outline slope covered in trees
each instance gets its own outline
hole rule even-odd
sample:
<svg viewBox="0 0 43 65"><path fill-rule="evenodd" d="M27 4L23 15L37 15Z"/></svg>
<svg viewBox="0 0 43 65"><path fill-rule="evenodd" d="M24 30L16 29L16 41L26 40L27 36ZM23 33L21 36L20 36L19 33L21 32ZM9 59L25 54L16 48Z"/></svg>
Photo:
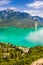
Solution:
<svg viewBox="0 0 43 65"><path fill-rule="evenodd" d="M11 44L0 43L0 65L31 65L32 62L40 58L43 58L43 46L39 46L31 48L18 47ZM27 50L29 51L24 51Z"/></svg>
<svg viewBox="0 0 43 65"><path fill-rule="evenodd" d="M37 21L39 24L39 26L43 26L43 18L36 16L31 16L30 14L23 12L15 12L17 11L14 12L13 10L7 9L6 10L0 11L0 26L10 26L23 27L33 27L34 24L32 24L36 21L33 19L37 19Z"/></svg>

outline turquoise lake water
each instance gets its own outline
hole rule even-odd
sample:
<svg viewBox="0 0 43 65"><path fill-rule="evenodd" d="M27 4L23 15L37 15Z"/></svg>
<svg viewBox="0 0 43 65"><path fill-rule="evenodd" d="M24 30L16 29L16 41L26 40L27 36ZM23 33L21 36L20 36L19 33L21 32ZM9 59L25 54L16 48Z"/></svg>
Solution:
<svg viewBox="0 0 43 65"><path fill-rule="evenodd" d="M7 28L0 28L0 42L4 42L8 43L8 42L13 44L17 46L32 47L39 45L43 45L43 27L40 27L36 29L34 28L17 28L13 27L9 27Z"/></svg>

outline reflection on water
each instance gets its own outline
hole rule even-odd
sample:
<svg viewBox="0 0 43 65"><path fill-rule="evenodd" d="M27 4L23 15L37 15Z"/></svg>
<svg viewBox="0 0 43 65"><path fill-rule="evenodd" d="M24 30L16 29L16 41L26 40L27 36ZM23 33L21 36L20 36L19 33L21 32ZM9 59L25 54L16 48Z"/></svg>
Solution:
<svg viewBox="0 0 43 65"><path fill-rule="evenodd" d="M41 44L43 44L43 28L38 29L40 30L36 30L33 32L34 31L30 32L30 34L25 38L28 40L32 42L33 43L38 44L36 43Z"/></svg>
<svg viewBox="0 0 43 65"><path fill-rule="evenodd" d="M31 47L39 45L43 45L43 27L38 28L38 30L37 30L34 28L20 28L10 27L8 28L0 28L0 42L8 42L13 44L19 46Z"/></svg>

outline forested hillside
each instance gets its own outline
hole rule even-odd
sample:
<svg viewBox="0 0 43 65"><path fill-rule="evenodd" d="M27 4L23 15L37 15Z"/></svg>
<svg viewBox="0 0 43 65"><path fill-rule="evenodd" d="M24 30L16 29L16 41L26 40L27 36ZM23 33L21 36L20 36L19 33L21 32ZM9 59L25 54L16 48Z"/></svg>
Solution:
<svg viewBox="0 0 43 65"><path fill-rule="evenodd" d="M43 18L36 16L31 16L30 14L23 12L17 12L10 9L5 9L7 10L0 11L0 26L10 26L23 27L33 27L34 26L34 22L36 22L36 19L37 21L39 25L39 26L43 26ZM34 19L35 19L35 20L34 21Z"/></svg>
<svg viewBox="0 0 43 65"><path fill-rule="evenodd" d="M8 43L9 44L4 43L0 43L0 65L31 65L32 62L38 59L43 58L43 46L39 46L31 48L18 47Z"/></svg>

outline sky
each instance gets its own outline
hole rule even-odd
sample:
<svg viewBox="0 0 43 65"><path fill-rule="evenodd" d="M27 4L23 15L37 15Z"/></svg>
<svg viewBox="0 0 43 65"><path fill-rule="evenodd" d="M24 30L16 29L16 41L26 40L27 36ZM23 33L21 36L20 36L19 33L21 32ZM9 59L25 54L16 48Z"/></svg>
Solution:
<svg viewBox="0 0 43 65"><path fill-rule="evenodd" d="M33 16L38 16L43 17L43 0L0 0L0 11L8 8L11 9L13 9L15 11L25 12L31 14Z"/></svg>

